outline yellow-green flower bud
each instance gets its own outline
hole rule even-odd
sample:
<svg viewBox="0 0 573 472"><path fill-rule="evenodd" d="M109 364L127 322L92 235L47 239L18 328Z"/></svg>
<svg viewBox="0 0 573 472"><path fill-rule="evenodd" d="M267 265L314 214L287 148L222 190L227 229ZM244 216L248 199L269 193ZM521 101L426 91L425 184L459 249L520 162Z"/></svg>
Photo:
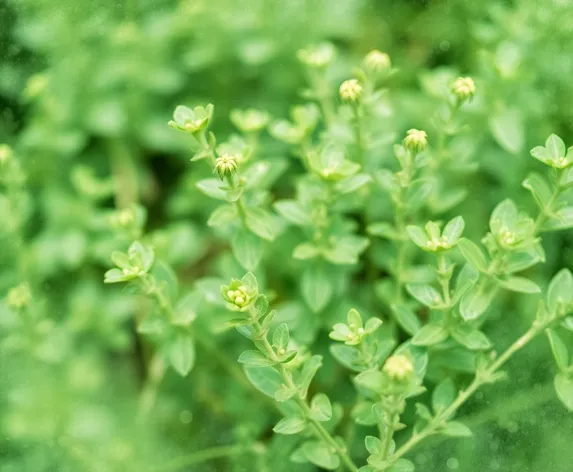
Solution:
<svg viewBox="0 0 573 472"><path fill-rule="evenodd" d="M410 379L414 371L414 367L412 361L408 356L401 354L395 354L387 359L382 369L384 373L388 375L391 379L402 382L406 380Z"/></svg>
<svg viewBox="0 0 573 472"><path fill-rule="evenodd" d="M257 292L255 288L250 287L239 280L233 279L230 285L222 287L221 292L225 301L232 306L233 309L240 311L245 311L255 300L257 296Z"/></svg>
<svg viewBox="0 0 573 472"><path fill-rule="evenodd" d="M424 150L428 146L427 136L426 132L422 130L412 129L407 131L407 134L403 142L404 146L409 150L415 153L418 153Z"/></svg>
<svg viewBox="0 0 573 472"><path fill-rule="evenodd" d="M329 43L324 43L299 50L296 55L300 61L310 67L317 68L325 68L334 60L335 54L335 49L333 45Z"/></svg>
<svg viewBox="0 0 573 472"><path fill-rule="evenodd" d="M230 118L233 124L240 130L245 133L256 132L260 131L266 127L269 122L270 118L267 112L251 108L246 110L240 110L236 109L231 111Z"/></svg>
<svg viewBox="0 0 573 472"><path fill-rule="evenodd" d="M368 53L365 57L363 61L363 67L367 70L376 73L380 73L389 70L391 67L391 61L389 55L378 50L374 49Z"/></svg>
<svg viewBox="0 0 573 472"><path fill-rule="evenodd" d="M357 102L359 99L363 90L362 86L357 79L351 79L343 82L340 87L339 92L340 97L343 101L352 102Z"/></svg>
<svg viewBox="0 0 573 472"><path fill-rule="evenodd" d="M1 144L0 147L0 166L6 165L12 159L13 155L13 151L11 147L9 145L5 144Z"/></svg>
<svg viewBox="0 0 573 472"><path fill-rule="evenodd" d="M27 306L30 302L32 297L28 284L24 282L17 286L9 290L6 298L6 302L8 306L14 309L21 309Z"/></svg>
<svg viewBox="0 0 573 472"><path fill-rule="evenodd" d="M219 176L222 181L226 176L231 175L237 171L238 167L238 160L234 155L224 154L216 159L215 169Z"/></svg>
<svg viewBox="0 0 573 472"><path fill-rule="evenodd" d="M476 89L475 84L472 78L468 77L460 77L455 80L452 86L451 90L456 99L461 103L470 100L475 94Z"/></svg>

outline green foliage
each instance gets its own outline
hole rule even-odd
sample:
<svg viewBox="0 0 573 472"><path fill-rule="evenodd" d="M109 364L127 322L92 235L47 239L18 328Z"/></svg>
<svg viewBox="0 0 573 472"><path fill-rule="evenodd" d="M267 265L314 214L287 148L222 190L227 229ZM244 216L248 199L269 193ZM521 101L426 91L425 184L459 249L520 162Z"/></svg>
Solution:
<svg viewBox="0 0 573 472"><path fill-rule="evenodd" d="M573 431L563 416L573 410L573 286L571 240L573 224L573 145L570 116L573 33L568 2L427 2L224 0L92 2L87 1L10 0L0 7L0 105L0 278L0 354L4 371L0 385L0 469L8 471L173 470L410 472L416 470L569 470L572 458L567 440ZM515 446L496 448L498 439Z"/></svg>

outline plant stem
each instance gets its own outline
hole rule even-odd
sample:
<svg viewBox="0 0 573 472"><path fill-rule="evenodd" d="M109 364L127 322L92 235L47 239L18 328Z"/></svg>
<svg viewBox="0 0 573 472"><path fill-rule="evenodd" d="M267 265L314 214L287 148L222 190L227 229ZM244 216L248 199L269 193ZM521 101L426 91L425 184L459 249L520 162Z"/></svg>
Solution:
<svg viewBox="0 0 573 472"><path fill-rule="evenodd" d="M554 189L551 197L549 201L546 206L542 208L535 222L533 233L536 234L538 233L552 210L554 204L559 197L561 193L561 189L559 185L561 178L561 172L558 172L557 183Z"/></svg>
<svg viewBox="0 0 573 472"><path fill-rule="evenodd" d="M468 387L459 393L457 397L451 405L434 417L426 427L418 433L414 432L408 441L397 450L390 458L388 462L393 463L398 459L403 456L421 441L427 437L435 433L457 410L462 405L483 385L490 382L494 374L496 374L498 369L506 363L515 353L521 349L553 322L555 318L551 317L543 321L535 321L531 327L518 339L483 372L478 372Z"/></svg>
<svg viewBox="0 0 573 472"><path fill-rule="evenodd" d="M125 208L135 203L139 200L139 190L137 170L131 151L125 143L118 139L109 139L107 143L115 190L115 204L117 208Z"/></svg>
<svg viewBox="0 0 573 472"><path fill-rule="evenodd" d="M361 109L361 106L357 103L352 106L354 115L355 123L354 123L356 147L357 147L357 162L363 165L364 163L364 150L363 124Z"/></svg>
<svg viewBox="0 0 573 472"><path fill-rule="evenodd" d="M348 454L345 448L341 447L325 428L323 427L321 423L313 419L311 415L311 410L306 400L301 394L294 381L291 373L279 359L273 348L269 342L265 331L256 319L252 325L255 333L260 339L268 357L278 364L278 370L282 377L286 385L291 391L296 392L295 396L295 400L304 416L306 421L312 426L316 436L323 440L328 446L334 450L348 469L352 472L357 472L358 468L354 463Z"/></svg>
<svg viewBox="0 0 573 472"><path fill-rule="evenodd" d="M220 458L238 455L251 451L252 447L241 445L231 445L229 446L219 446L210 448L200 451L194 452L182 457L178 458L159 467L150 469L154 471L172 471L207 461Z"/></svg>
<svg viewBox="0 0 573 472"><path fill-rule="evenodd" d="M165 374L166 368L162 358L156 352L153 356L151 361L148 366L148 370L144 386L140 395L138 418L140 422L148 415L155 403L159 389Z"/></svg>

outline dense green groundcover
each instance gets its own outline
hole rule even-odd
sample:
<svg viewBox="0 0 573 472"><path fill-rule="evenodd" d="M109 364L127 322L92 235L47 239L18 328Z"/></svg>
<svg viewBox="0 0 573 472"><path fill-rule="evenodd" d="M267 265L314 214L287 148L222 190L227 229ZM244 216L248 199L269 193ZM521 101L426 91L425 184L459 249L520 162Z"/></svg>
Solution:
<svg viewBox="0 0 573 472"><path fill-rule="evenodd" d="M0 472L223 471L467 471L568 472L573 462L573 284L572 267L573 172L573 3L569 0L426 0L121 0L4 0L0 5Z"/></svg>

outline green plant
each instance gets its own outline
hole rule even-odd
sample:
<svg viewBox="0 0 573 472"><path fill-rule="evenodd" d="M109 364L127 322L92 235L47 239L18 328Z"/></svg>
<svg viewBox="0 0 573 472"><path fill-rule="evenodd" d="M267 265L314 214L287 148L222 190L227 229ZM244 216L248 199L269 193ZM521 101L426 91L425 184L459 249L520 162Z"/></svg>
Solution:
<svg viewBox="0 0 573 472"><path fill-rule="evenodd" d="M564 411L573 410L571 228L573 224L573 153L567 107L573 89L568 81L569 10L563 2L550 2L541 9L530 2L403 2L301 0L288 7L272 1L128 1L112 6L81 0L73 4L21 0L0 6L0 44L9 46L0 61L1 143L0 174L0 354L4 368L0 388L0 470L5 471L147 470L312 471L317 469L403 472L414 470L569 470L571 422L563 421Z"/></svg>

